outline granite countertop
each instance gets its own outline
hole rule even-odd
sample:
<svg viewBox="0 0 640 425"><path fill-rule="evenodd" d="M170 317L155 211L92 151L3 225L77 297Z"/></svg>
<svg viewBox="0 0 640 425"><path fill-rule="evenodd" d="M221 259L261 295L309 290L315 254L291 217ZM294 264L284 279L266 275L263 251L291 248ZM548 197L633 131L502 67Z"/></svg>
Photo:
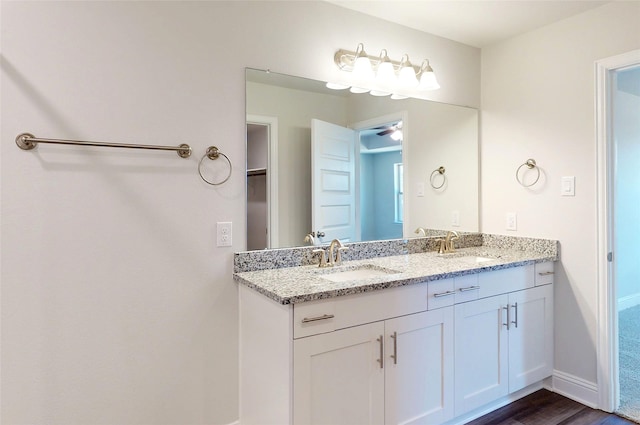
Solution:
<svg viewBox="0 0 640 425"><path fill-rule="evenodd" d="M252 288L281 304L291 304L400 286L470 274L526 265L541 262L558 260L556 255L535 251L517 250L481 246L459 249L453 253L441 254L434 252L417 253L349 261L345 261L339 266L324 268L313 265L241 272L234 273L234 279L240 283ZM335 282L326 278L335 273L360 269L379 270L378 276ZM477 263L473 257L482 257L491 259Z"/></svg>

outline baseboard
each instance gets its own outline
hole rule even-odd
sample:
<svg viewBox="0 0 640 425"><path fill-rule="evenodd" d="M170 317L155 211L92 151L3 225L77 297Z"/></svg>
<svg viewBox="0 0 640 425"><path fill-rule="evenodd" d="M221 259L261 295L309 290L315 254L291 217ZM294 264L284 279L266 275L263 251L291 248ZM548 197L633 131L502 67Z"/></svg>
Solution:
<svg viewBox="0 0 640 425"><path fill-rule="evenodd" d="M226 425L240 425L239 419L238 421L235 421L231 423L230 423Z"/></svg>
<svg viewBox="0 0 640 425"><path fill-rule="evenodd" d="M635 294L619 298L617 303L618 311L621 311L635 306L640 305L640 293L636 294Z"/></svg>
<svg viewBox="0 0 640 425"><path fill-rule="evenodd" d="M587 406L592 408L597 409L599 400L597 384L558 370L554 370L552 378L552 383L553 391L557 393Z"/></svg>

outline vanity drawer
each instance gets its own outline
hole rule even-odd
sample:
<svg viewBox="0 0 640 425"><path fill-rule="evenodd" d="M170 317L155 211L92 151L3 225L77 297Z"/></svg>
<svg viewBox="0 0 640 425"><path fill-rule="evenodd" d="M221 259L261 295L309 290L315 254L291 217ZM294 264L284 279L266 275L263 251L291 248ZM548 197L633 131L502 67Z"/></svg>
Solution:
<svg viewBox="0 0 640 425"><path fill-rule="evenodd" d="M430 310L453 305L455 300L454 278L432 281L428 283L428 309Z"/></svg>
<svg viewBox="0 0 640 425"><path fill-rule="evenodd" d="M492 296L516 291L534 287L534 264L522 266L487 272L478 273L479 298L484 298Z"/></svg>
<svg viewBox="0 0 640 425"><path fill-rule="evenodd" d="M479 274L470 274L472 275L459 276L454 279L455 301L456 304L475 300L479 298L479 292L480 288L478 280Z"/></svg>
<svg viewBox="0 0 640 425"><path fill-rule="evenodd" d="M294 339L373 322L427 310L428 302L428 295L427 282L398 287L320 300L293 304L293 331Z"/></svg>
<svg viewBox="0 0 640 425"><path fill-rule="evenodd" d="M554 262L546 262L542 263L535 263L535 286L539 286L548 284L552 284L554 281Z"/></svg>

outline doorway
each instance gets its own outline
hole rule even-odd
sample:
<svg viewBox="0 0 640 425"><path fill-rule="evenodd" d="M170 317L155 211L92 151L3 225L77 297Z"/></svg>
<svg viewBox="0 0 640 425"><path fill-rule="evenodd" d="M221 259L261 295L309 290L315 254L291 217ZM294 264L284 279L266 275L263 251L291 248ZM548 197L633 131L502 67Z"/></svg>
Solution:
<svg viewBox="0 0 640 425"><path fill-rule="evenodd" d="M278 175L277 171L278 159L277 141L278 135L278 121L276 117L253 115L248 115L246 127L247 169L246 189L247 203L246 216L247 220L246 237L246 250L256 250L278 247Z"/></svg>
<svg viewBox="0 0 640 425"><path fill-rule="evenodd" d="M405 159L409 157L409 128L407 111L399 111L394 113L354 123L349 126L357 132L359 151L357 157L359 171L357 175L358 180L357 187L359 227L362 241L393 239L403 238L407 234L405 211L409 209L406 193L409 169Z"/></svg>
<svg viewBox="0 0 640 425"><path fill-rule="evenodd" d="M637 201L640 197L640 174L637 165L640 160L640 64L612 71L612 96L611 100L613 148L611 165L613 176L613 243L614 251L613 272L618 314L618 360L619 404L616 413L634 420L640 423L640 264L636 261L640 256L640 248L637 243L640 232L640 214L637 209Z"/></svg>
<svg viewBox="0 0 640 425"><path fill-rule="evenodd" d="M403 175L404 171L402 145L403 147L403 122L395 120L390 122L358 130L359 152L359 170L360 228L362 241L393 239L403 238L404 194Z"/></svg>
<svg viewBox="0 0 640 425"><path fill-rule="evenodd" d="M600 408L640 422L640 315L640 266L636 264L639 251L635 242L640 235L640 216L635 205L640 194L640 174L635 166L640 159L640 105L640 50L596 62L596 103L598 179L598 276L599 305L598 364L598 389L600 400Z"/></svg>

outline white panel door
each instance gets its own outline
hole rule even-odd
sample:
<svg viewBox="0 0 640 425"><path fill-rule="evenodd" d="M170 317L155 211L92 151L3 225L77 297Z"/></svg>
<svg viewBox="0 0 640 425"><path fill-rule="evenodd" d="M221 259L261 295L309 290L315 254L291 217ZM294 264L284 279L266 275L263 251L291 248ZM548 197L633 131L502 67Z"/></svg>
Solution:
<svg viewBox="0 0 640 425"><path fill-rule="evenodd" d="M510 313L511 324L509 334L509 391L513 392L539 381L551 375L553 370L553 285L547 285L523 291L516 292L509 295Z"/></svg>
<svg viewBox="0 0 640 425"><path fill-rule="evenodd" d="M508 394L508 342L507 315L508 295L501 295L456 305L455 310L455 412L456 416L465 413Z"/></svg>
<svg viewBox="0 0 640 425"><path fill-rule="evenodd" d="M410 425L440 424L453 417L453 329L454 323L453 306L392 319L385 322L386 337L385 384L385 424L390 425L403 424Z"/></svg>
<svg viewBox="0 0 640 425"><path fill-rule="evenodd" d="M320 242L327 242L337 238L344 242L356 241L356 200L355 179L356 132L354 130L315 119L311 123L312 135L311 139L312 145L312 231L324 236L319 237Z"/></svg>
<svg viewBox="0 0 640 425"><path fill-rule="evenodd" d="M293 390L294 408L293 416L295 425L371 425L384 423L384 369L380 366L383 360L384 326L382 321L328 333L294 340L294 377Z"/></svg>

